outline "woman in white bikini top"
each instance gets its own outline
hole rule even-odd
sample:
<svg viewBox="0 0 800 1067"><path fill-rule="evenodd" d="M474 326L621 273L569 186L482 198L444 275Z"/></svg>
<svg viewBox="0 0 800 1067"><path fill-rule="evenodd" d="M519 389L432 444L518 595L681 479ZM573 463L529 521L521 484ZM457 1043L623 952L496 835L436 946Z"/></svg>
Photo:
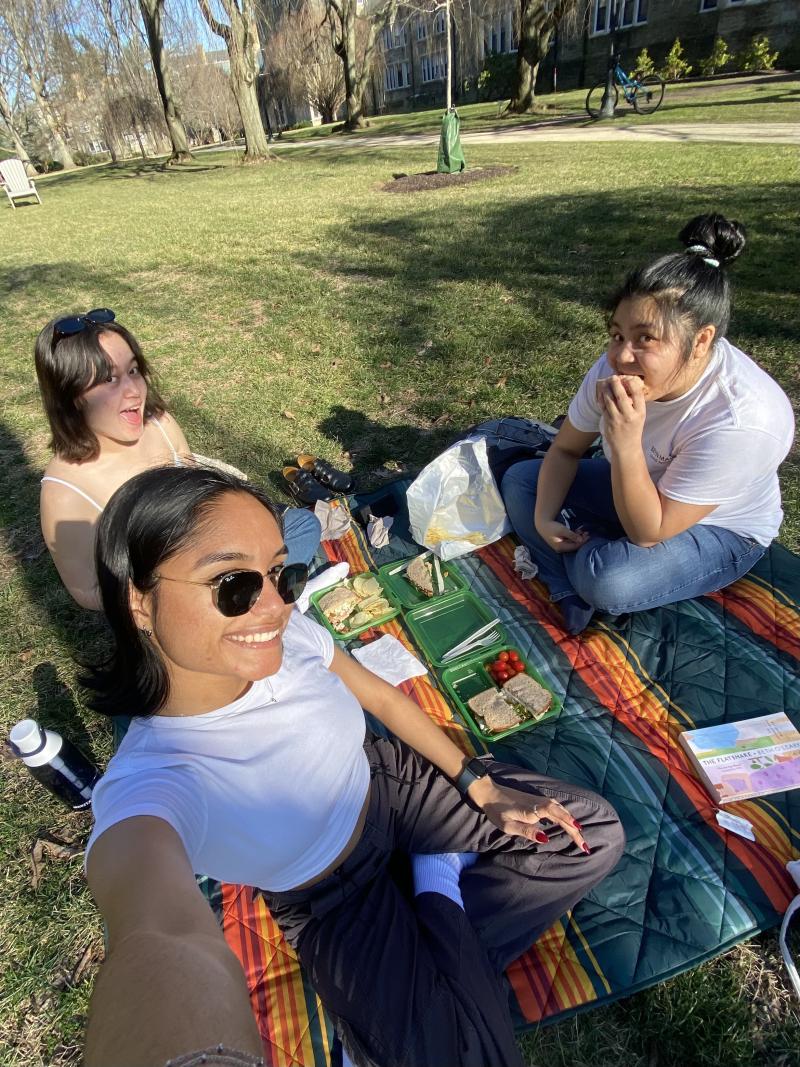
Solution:
<svg viewBox="0 0 800 1067"><path fill-rule="evenodd" d="M53 456L42 479L40 503L43 537L67 590L79 604L90 609L100 610L93 557L95 528L101 512L117 488L141 471L155 466L191 462L191 450L178 424L167 412L151 380L151 372L134 336L106 309L51 321L40 333L36 343L36 367L42 398L52 433Z"/></svg>

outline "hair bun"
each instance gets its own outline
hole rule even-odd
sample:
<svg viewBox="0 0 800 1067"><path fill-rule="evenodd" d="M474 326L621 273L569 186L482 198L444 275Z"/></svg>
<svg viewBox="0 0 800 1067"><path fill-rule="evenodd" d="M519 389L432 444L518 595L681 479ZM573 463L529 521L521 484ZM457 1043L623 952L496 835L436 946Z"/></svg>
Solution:
<svg viewBox="0 0 800 1067"><path fill-rule="evenodd" d="M712 213L695 217L686 224L679 234L679 239L685 247L701 245L708 249L712 257L717 259L722 264L729 263L740 255L746 244L746 228L736 220L730 221L720 214Z"/></svg>

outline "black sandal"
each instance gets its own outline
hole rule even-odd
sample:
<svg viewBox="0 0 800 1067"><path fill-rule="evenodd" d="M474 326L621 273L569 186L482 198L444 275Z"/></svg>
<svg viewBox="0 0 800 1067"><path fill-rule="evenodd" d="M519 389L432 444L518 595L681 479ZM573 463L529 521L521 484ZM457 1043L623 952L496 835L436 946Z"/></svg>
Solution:
<svg viewBox="0 0 800 1067"><path fill-rule="evenodd" d="M303 471L308 473L324 486L328 487L338 493L348 493L352 491L354 485L354 481L351 475L334 467L328 462L308 454L302 454L297 459L298 465Z"/></svg>

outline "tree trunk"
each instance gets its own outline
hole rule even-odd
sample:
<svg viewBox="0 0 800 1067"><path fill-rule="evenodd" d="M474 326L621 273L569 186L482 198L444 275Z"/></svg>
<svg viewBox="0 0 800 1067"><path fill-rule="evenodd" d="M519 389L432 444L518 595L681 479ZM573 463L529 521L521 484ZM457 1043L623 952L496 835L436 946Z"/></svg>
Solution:
<svg viewBox="0 0 800 1067"><path fill-rule="evenodd" d="M37 108L47 128L50 139L54 157L62 166L64 170L76 169L76 165L68 147L59 129L55 116L51 110L45 96L43 83L35 73L26 53L17 43L19 52L27 78L32 90Z"/></svg>
<svg viewBox="0 0 800 1067"><path fill-rule="evenodd" d="M28 177L35 177L37 173L30 159L19 134L14 124L13 113L8 99L2 87L0 87L0 117L7 128L12 139L17 156L23 162Z"/></svg>
<svg viewBox="0 0 800 1067"><path fill-rule="evenodd" d="M261 115L256 84L258 72L259 40L253 5L246 0L241 0L241 6L231 0L222 0L222 4L229 17L229 23L225 24L216 19L212 13L207 0L199 0L202 13L211 30L225 41L230 61L230 82L243 125L246 146L243 160L250 162L275 159L269 146Z"/></svg>
<svg viewBox="0 0 800 1067"><path fill-rule="evenodd" d="M507 112L520 114L532 111L535 105L535 87L539 64L546 55L549 48L552 32L551 18L542 0L521 0L520 17L520 32L517 59L515 83L511 99L507 108Z"/></svg>
<svg viewBox="0 0 800 1067"><path fill-rule="evenodd" d="M167 62L163 39L162 21L164 0L139 0L139 5L145 25L158 89L162 102L166 122L172 148L170 162L188 162L193 158L189 148L186 133L176 101L173 94L170 71Z"/></svg>
<svg viewBox="0 0 800 1067"><path fill-rule="evenodd" d="M355 19L354 14L342 28L342 50L339 54L342 58L344 70L346 115L344 126L346 130L351 132L365 127L365 121L363 113L363 87L358 76L356 61L356 52L357 48Z"/></svg>

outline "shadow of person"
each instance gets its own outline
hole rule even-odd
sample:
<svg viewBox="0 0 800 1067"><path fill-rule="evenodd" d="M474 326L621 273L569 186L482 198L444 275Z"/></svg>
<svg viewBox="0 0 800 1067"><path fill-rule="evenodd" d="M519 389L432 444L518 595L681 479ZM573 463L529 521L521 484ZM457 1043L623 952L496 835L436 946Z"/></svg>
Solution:
<svg viewBox="0 0 800 1067"><path fill-rule="evenodd" d="M36 696L37 708L36 719L40 726L58 731L69 735L70 740L87 754L92 751L92 740L82 721L73 696L69 688L63 684L53 663L47 661L37 664L32 675L32 681Z"/></svg>
<svg viewBox="0 0 800 1067"><path fill-rule="evenodd" d="M33 619L45 647L62 649L79 666L104 654L108 646L108 630L102 613L87 611L75 603L62 585L42 538L39 522L40 471L34 468L19 436L0 419L0 529L4 543L4 553L23 592L15 628L9 627L6 647L9 663L18 657L19 675L25 686L29 677L37 695L38 712L45 725L50 725L69 736L82 738L87 755L92 751L82 714L68 687L59 679L59 668L47 658L35 664L29 676L31 648L25 648L26 619ZM15 633L21 633L22 645L15 646Z"/></svg>
<svg viewBox="0 0 800 1067"><path fill-rule="evenodd" d="M387 480L414 474L461 434L450 425L426 428L417 427L407 424L391 427L374 421L362 412L336 405L330 409L330 413L317 424L318 429L348 452L361 491L378 487Z"/></svg>

